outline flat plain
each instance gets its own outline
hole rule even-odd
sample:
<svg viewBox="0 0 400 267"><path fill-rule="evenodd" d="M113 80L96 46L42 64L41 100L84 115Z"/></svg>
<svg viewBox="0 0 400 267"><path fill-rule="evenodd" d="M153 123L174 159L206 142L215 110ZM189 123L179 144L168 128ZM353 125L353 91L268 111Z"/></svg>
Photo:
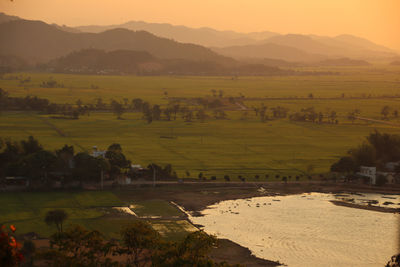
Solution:
<svg viewBox="0 0 400 267"><path fill-rule="evenodd" d="M111 98L117 100L140 98L153 105L158 104L165 108L171 98L211 97L211 90L223 90L225 97L245 96L244 103L249 110L226 110L227 119L221 120L211 118L204 121L185 122L181 117L174 121L154 121L150 124L143 120L141 113L128 112L122 115L122 119L117 119L114 114L105 112L93 112L76 120L55 119L35 112L3 111L0 115L0 137L16 140L32 135L50 149L56 149L65 144L74 145L76 151L91 150L93 145L105 150L111 143L121 143L124 152L133 163L146 165L152 162L163 165L171 164L180 177L187 177L187 172L194 178L202 171L207 177L214 176L221 180L226 173L235 179L239 174L249 179L255 176L294 175L311 170L316 173L327 172L331 164L353 147L361 143L368 134L375 130L392 133L400 132L400 120L393 115L387 123L356 120L353 124L346 115L354 109L359 109L362 117L381 120L380 110L387 105L392 111L400 109L400 67L376 66L356 68L301 69L305 70L338 72L332 75L312 75L261 77L230 77L142 76L98 76L45 73L22 73L5 75L0 81L0 86L12 96L34 95L48 99L53 102L75 104L79 98L84 104L95 103L96 98L101 97L107 104ZM267 114L271 117L271 108L278 106L289 108L289 115L311 106L325 114L336 111L339 124L302 122L295 122L288 119L272 119L262 123L251 108L262 104L268 107ZM51 78L64 85L64 88L41 88L39 84ZM29 82L21 83L17 77L31 77Z"/></svg>

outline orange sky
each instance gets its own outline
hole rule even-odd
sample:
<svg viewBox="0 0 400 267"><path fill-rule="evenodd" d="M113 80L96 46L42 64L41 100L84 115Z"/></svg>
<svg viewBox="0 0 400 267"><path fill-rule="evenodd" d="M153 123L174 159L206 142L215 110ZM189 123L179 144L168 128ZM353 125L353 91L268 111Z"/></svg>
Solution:
<svg viewBox="0 0 400 267"><path fill-rule="evenodd" d="M400 50L400 0L139 0L13 0L0 0L0 11L25 18L43 20L50 23L64 24L72 26L94 24L117 24L132 20L141 20L149 22L162 22L197 27L206 26L223 30L232 30L244 32L267 30L282 33L297 33L327 35L331 36L345 33L367 38L378 43Z"/></svg>

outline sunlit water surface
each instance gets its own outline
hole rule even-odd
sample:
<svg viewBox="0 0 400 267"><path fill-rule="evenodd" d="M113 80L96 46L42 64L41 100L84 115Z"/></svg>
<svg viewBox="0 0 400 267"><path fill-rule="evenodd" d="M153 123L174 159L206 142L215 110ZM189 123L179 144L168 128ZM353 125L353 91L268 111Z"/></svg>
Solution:
<svg viewBox="0 0 400 267"><path fill-rule="evenodd" d="M207 233L214 234L221 238L227 238L249 249L258 257L273 260L277 260L289 266L384 266L387 262L398 250L398 238L399 214L385 213L338 206L333 205L329 200L337 199L334 195L328 194L313 193L308 194L272 197L261 197L221 202L203 211L204 217L190 217L193 223L202 225ZM376 193L372 198L377 198ZM363 196L368 197L368 193Z"/></svg>

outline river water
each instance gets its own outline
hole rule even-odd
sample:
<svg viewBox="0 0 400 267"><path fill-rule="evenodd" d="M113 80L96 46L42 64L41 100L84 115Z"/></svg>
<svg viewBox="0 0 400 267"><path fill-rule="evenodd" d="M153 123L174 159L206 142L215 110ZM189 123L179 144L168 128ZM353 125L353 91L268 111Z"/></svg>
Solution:
<svg viewBox="0 0 400 267"><path fill-rule="evenodd" d="M319 266L384 266L392 255L396 254L398 250L398 231L400 219L400 215L338 206L334 205L329 201L339 198L331 194L311 193L307 194L271 197L260 197L228 201L224 201L209 207L201 213L205 216L190 218L193 223L203 225L206 232L220 237L229 239L249 249L258 257L271 260L277 260L289 266ZM374 198L381 198L381 196L374 194ZM368 198L368 194L362 197Z"/></svg>

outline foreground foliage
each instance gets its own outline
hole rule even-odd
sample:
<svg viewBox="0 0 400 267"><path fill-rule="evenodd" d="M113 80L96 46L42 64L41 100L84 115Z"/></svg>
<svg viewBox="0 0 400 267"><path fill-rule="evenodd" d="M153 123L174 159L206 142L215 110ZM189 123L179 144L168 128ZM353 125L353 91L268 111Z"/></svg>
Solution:
<svg viewBox="0 0 400 267"><path fill-rule="evenodd" d="M163 266L167 267L172 266L233 266L226 263L216 263L208 257L209 250L218 243L216 238L208 235L201 231L195 232L190 234L181 242L167 242L161 239L159 234L148 223L141 221L136 221L129 227L122 231L122 241L120 242L114 240L110 241L105 240L100 232L88 230L80 226L74 226L61 233L54 234L51 238L51 248L46 251L39 253L37 259L45 261L48 266L131 266L137 267L146 266Z"/></svg>

